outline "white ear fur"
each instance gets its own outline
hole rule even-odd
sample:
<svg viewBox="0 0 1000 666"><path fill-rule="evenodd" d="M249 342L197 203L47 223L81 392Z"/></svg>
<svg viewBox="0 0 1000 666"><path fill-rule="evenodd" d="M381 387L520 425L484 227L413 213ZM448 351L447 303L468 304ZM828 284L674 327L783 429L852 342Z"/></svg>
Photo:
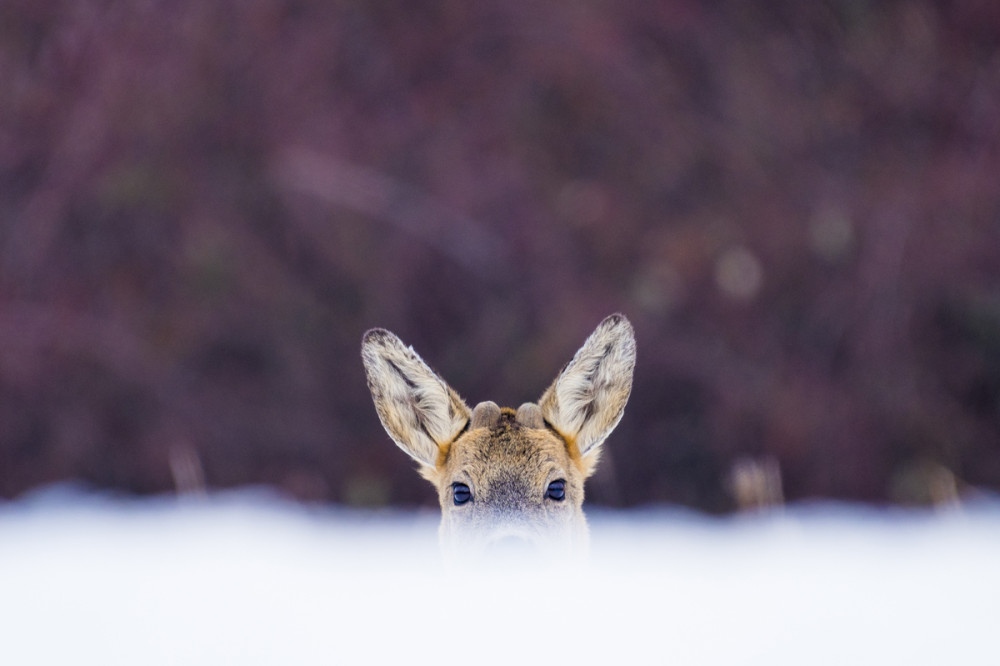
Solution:
<svg viewBox="0 0 1000 666"><path fill-rule="evenodd" d="M369 385L378 415L385 429L398 446L420 463L432 467L436 466L441 446L449 444L462 432L470 418L470 411L458 394L427 366L411 347L406 347L397 336L384 329L372 329L364 335L362 343L362 357Z"/></svg>
<svg viewBox="0 0 1000 666"><path fill-rule="evenodd" d="M580 455L596 454L601 444L619 422L630 394L636 353L634 333L630 322L622 314L614 314L602 321L543 395L539 402L545 420L567 440L575 443Z"/></svg>

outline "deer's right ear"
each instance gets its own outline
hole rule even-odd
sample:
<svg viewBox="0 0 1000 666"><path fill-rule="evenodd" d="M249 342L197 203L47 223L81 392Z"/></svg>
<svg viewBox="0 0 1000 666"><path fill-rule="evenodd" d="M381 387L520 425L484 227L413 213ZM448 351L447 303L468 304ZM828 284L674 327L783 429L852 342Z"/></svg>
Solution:
<svg viewBox="0 0 1000 666"><path fill-rule="evenodd" d="M385 329L371 329L362 338L362 358L367 376L367 380L381 423L398 446L419 462L430 467L436 467L441 447L451 443L465 428L470 418L470 411L458 394L427 366L412 348L405 346L397 336Z"/></svg>

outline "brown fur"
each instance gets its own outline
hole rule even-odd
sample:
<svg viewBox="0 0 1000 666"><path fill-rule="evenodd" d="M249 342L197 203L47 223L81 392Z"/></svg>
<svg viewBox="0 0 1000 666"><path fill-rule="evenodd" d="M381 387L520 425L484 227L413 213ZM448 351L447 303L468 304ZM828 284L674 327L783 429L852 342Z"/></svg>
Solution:
<svg viewBox="0 0 1000 666"><path fill-rule="evenodd" d="M631 324L621 315L613 315L602 322L535 405L527 402L516 411L485 402L472 409L409 348L390 332L376 328L365 334L361 351L379 419L398 446L421 464L420 473L436 486L442 510L441 539L446 552L455 558L512 543L559 553L578 549L587 542L587 527L582 509L585 479L593 472L603 441L619 421L630 392L635 358L635 343ZM471 500L456 506L454 486L457 482L470 488ZM564 480L564 500L546 496L550 482Z"/></svg>

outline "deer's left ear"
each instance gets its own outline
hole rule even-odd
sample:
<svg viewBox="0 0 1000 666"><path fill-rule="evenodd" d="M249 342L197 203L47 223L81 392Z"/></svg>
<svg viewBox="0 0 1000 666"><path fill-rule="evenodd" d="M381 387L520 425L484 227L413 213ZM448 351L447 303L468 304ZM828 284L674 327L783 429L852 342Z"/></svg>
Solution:
<svg viewBox="0 0 1000 666"><path fill-rule="evenodd" d="M581 456L594 456L603 442L620 420L631 390L636 352L633 328L622 314L614 314L603 320L543 395L539 402L544 419L568 441L574 443Z"/></svg>

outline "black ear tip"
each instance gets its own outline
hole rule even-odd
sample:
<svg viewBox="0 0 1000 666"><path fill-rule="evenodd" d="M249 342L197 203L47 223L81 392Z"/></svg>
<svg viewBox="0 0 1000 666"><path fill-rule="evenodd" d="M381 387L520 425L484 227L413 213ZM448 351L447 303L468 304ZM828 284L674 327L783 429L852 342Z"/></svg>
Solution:
<svg viewBox="0 0 1000 666"><path fill-rule="evenodd" d="M392 336L390 332L382 328L372 328L365 332L362 338L362 344L365 345L382 341Z"/></svg>
<svg viewBox="0 0 1000 666"><path fill-rule="evenodd" d="M363 357L369 354L380 354L379 350L386 351L393 349L397 350L405 347L403 343L390 331L380 328L372 328L363 334L361 348Z"/></svg>
<svg viewBox="0 0 1000 666"><path fill-rule="evenodd" d="M631 323L625 315L619 312L620 313L615 313L606 317L602 323L602 325L610 328L614 328L622 326L632 329Z"/></svg>

